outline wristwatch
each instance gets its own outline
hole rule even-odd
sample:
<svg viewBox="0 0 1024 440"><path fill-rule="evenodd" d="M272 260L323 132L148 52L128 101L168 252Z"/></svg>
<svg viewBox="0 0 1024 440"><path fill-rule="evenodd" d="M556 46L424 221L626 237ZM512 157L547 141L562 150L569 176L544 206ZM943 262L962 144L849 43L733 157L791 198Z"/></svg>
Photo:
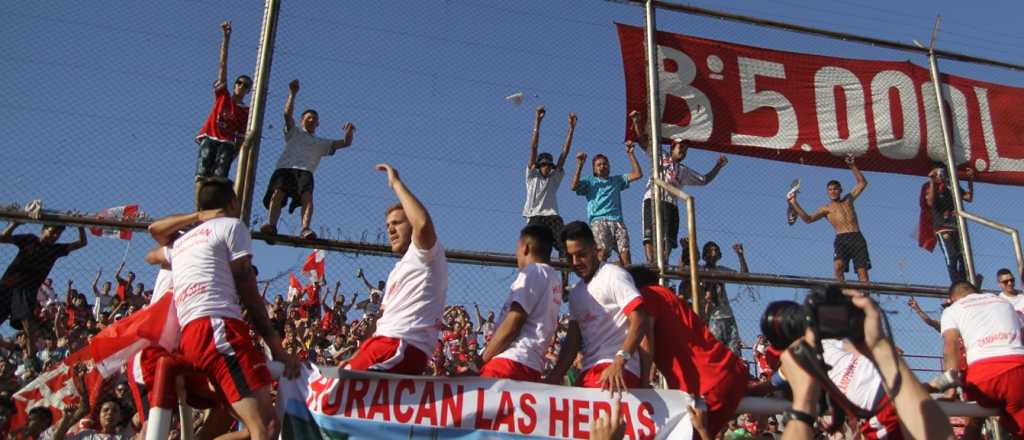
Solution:
<svg viewBox="0 0 1024 440"><path fill-rule="evenodd" d="M631 358L633 356L629 353L623 350L620 350L616 352L615 356L621 357L624 361L628 362Z"/></svg>
<svg viewBox="0 0 1024 440"><path fill-rule="evenodd" d="M785 427L791 421L798 421L806 424L812 428L815 426L816 421L816 417L808 413L790 408L784 411L782 415L781 426Z"/></svg>

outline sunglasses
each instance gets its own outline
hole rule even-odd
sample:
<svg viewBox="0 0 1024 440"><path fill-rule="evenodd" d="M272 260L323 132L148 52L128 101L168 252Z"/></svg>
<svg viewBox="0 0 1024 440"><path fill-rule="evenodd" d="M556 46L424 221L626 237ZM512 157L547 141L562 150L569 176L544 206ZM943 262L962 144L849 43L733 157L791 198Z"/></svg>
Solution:
<svg viewBox="0 0 1024 440"><path fill-rule="evenodd" d="M1014 278L1011 278L1007 279L999 280L999 283L1002 284L1012 284L1016 281L1015 280Z"/></svg>

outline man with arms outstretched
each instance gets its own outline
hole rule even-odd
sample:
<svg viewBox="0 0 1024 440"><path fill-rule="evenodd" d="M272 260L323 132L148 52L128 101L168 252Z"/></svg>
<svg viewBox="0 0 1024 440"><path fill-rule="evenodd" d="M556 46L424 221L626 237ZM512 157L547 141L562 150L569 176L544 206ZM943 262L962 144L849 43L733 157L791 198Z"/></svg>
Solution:
<svg viewBox="0 0 1024 440"><path fill-rule="evenodd" d="M199 147L197 161L195 190L197 194L201 186L201 179L209 177L218 177L227 178L232 163L237 156L246 132L249 112L249 107L244 105L244 99L251 91L253 84L252 78L246 75L239 75L234 82L232 92L227 91L227 64L229 43L232 29L230 21L224 21L221 26L223 36L219 59L217 79L214 84L214 105L195 140Z"/></svg>
<svg viewBox="0 0 1024 440"><path fill-rule="evenodd" d="M649 315L642 307L643 301L630 276L622 267L600 261L593 233L585 223L577 221L567 225L563 231L568 256L575 272L582 280L571 290L569 297L571 318L567 335L560 352L557 363L547 377L549 383L559 383L582 348L583 368L576 385L591 388L610 389L613 393L642 386L640 363L636 355Z"/></svg>
<svg viewBox="0 0 1024 440"><path fill-rule="evenodd" d="M587 157L586 153L578 153L576 168L571 183L571 189L579 195L586 197L588 221L595 237L598 254L601 262L607 261L615 250L619 253L619 264L626 267L631 262L629 235L624 223L622 211L621 192L629 187L630 183L642 178L642 171L634 153L634 143L626 140L625 147L631 166L631 173L622 175L610 176L610 165L607 157L602 154L595 155L592 161L593 175L582 179L580 177L583 165Z"/></svg>
<svg viewBox="0 0 1024 440"><path fill-rule="evenodd" d="M351 121L343 126L344 138L337 140L333 140L317 137L315 133L319 123L318 113L311 109L304 110L300 118L301 128L297 127L293 118L294 101L300 87L298 79L291 81L284 111L285 130L284 131L285 145L263 199L263 204L268 210L268 222L260 228L260 232L267 234L276 234L278 221L283 204L290 198L289 213L293 212L297 206L301 205L301 229L300 236L305 239L313 239L317 236L310 227L313 210L314 173L322 157L335 154L337 150L351 145L355 128Z"/></svg>
<svg viewBox="0 0 1024 440"><path fill-rule="evenodd" d="M160 246L174 245L165 254L166 263L172 267L173 296L182 330L180 346L183 358L209 377L217 389L230 404L254 439L276 438L279 428L270 394L271 378L263 352L255 346L250 333L253 328L268 346L274 359L285 363L285 377L295 377L298 372L298 360L285 351L280 337L272 327L263 299L258 291L251 262L252 256L250 232L238 218L239 206L230 180L213 179L203 182L197 201L200 212L166 217L151 224L148 230ZM195 227L176 239L178 232L198 223ZM252 325L242 319L243 306Z"/></svg>
<svg viewBox="0 0 1024 440"><path fill-rule="evenodd" d="M562 287L560 273L549 265L551 249L555 240L549 229L542 225L529 225L521 230L516 250L518 272L512 286L496 331L487 344L481 359L484 364L480 374L482 377L501 378L540 382L546 350L551 344L557 329L559 309L562 302Z"/></svg>
<svg viewBox="0 0 1024 440"><path fill-rule="evenodd" d="M826 217L835 230L836 236L834 242L834 270L836 278L841 281L845 280L845 273L849 268L849 263L852 259L859 282L869 282L868 272L871 266L866 240L861 233L854 206L854 202L868 184L851 155L845 159L855 178L857 183L853 190L847 195L843 196L841 184L836 179L827 183L827 192L830 199L829 204L822 206L813 215L809 215L802 209L797 201L795 192L789 196L788 200L790 204L805 223L812 223Z"/></svg>
<svg viewBox="0 0 1024 440"><path fill-rule="evenodd" d="M375 168L386 173L389 186L398 197L399 203L387 209L385 217L390 245L394 254L402 256L389 275L381 307L382 311L373 336L364 341L354 356L343 364L344 368L361 371L369 370L418 375L424 371L437 342L445 303L448 282L447 263L444 250L438 239L430 216L425 208L400 179L397 171L387 164L380 164Z"/></svg>
<svg viewBox="0 0 1024 440"><path fill-rule="evenodd" d="M557 199L557 191L564 176L564 164L570 151L577 119L575 113L570 113L568 117L568 127L565 141L556 163L551 154L546 152L538 154L540 124L545 115L545 110L543 106L537 108L530 146L530 155L526 172L526 200L523 210L523 215L527 220L528 225L540 224L550 228L555 239L554 245L560 256L564 254L564 243L559 242L558 238L564 225L564 221L559 214Z"/></svg>

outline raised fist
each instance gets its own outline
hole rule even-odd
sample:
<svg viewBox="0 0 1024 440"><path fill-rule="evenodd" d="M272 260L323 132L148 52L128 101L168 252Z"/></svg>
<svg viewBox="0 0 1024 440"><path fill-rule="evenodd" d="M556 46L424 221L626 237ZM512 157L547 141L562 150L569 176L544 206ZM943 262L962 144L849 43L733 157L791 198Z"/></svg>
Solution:
<svg viewBox="0 0 1024 440"><path fill-rule="evenodd" d="M544 106L538 106L536 109L536 119L541 120L545 116L546 112Z"/></svg>
<svg viewBox="0 0 1024 440"><path fill-rule="evenodd" d="M847 155L846 155L844 159L845 163L849 166L853 166L855 163L855 158L853 154L852 153Z"/></svg>
<svg viewBox="0 0 1024 440"><path fill-rule="evenodd" d="M223 21L221 25L221 29L224 36L229 37L232 31L232 26L230 21Z"/></svg>
<svg viewBox="0 0 1024 440"><path fill-rule="evenodd" d="M720 155L717 161L717 165L721 167L724 167L728 162L728 157L724 155Z"/></svg>
<svg viewBox="0 0 1024 440"><path fill-rule="evenodd" d="M583 152L581 152L576 155L576 157L577 161L582 163L583 162L587 159L587 154Z"/></svg>
<svg viewBox="0 0 1024 440"><path fill-rule="evenodd" d="M743 254L744 252L744 248L742 244L743 243L737 243L733 245L733 250L738 254Z"/></svg>
<svg viewBox="0 0 1024 440"><path fill-rule="evenodd" d="M351 122L347 122L343 127L343 130L345 133L354 132L356 128Z"/></svg>
<svg viewBox="0 0 1024 440"><path fill-rule="evenodd" d="M289 88L290 92L294 94L298 92L300 88L300 84L298 79L293 79L289 84Z"/></svg>
<svg viewBox="0 0 1024 440"><path fill-rule="evenodd" d="M575 127L577 121L577 117L575 113L571 112L570 112L568 116L568 121L570 126Z"/></svg>

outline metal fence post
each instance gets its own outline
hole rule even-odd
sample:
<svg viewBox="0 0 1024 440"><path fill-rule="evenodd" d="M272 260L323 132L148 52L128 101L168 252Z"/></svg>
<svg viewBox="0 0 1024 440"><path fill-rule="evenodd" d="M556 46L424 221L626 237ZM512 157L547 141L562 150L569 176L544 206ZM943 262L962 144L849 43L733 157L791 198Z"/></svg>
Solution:
<svg viewBox="0 0 1024 440"><path fill-rule="evenodd" d="M650 139L646 141L651 155L650 180L659 179L661 175L660 164L661 157L660 134L660 118L658 76L658 57L657 53L655 8L653 0L647 0L645 6L645 32L647 67L648 112ZM654 230L652 239L657 270L660 278L664 274L665 264L663 233L661 202L661 189L655 184L650 185L652 193L651 201Z"/></svg>

